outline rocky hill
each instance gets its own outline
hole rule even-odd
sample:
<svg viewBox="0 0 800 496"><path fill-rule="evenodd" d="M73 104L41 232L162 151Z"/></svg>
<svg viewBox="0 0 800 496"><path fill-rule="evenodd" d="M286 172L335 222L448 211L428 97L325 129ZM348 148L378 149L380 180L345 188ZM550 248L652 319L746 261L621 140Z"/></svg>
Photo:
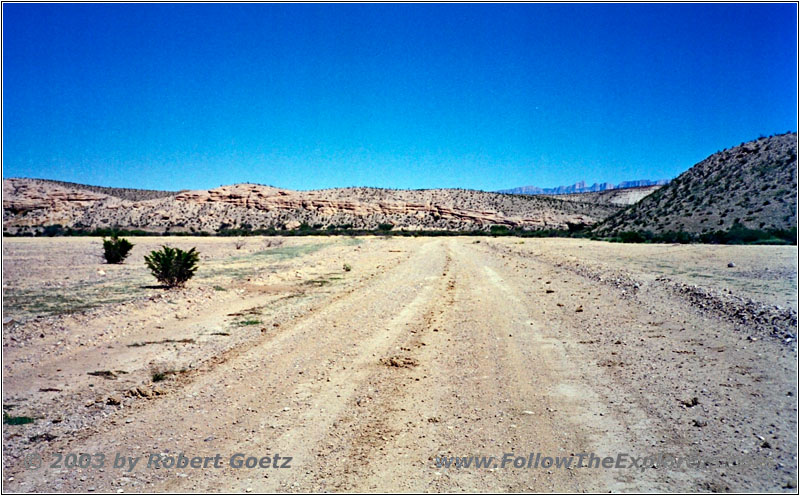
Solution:
<svg viewBox="0 0 800 496"><path fill-rule="evenodd" d="M135 201L162 198L176 195L178 192L172 191L150 190L126 188L119 188L87 185L69 182L52 180L45 180L47 182L70 189L75 189L84 190L116 197L127 200Z"/></svg>
<svg viewBox="0 0 800 496"><path fill-rule="evenodd" d="M698 234L729 229L736 224L752 229L789 229L797 226L797 132L752 141L717 153L698 163L665 186L634 205L610 217L595 229L598 234L605 235L628 231L650 231L654 233L683 232Z"/></svg>
<svg viewBox="0 0 800 496"><path fill-rule="evenodd" d="M396 229L488 230L493 224L525 229L564 229L572 225L593 225L621 208L613 205L455 189L397 190L370 188L346 188L310 191L295 191L254 184L239 184L207 190L172 192L144 192L140 190L107 189L45 180L12 178L3 180L3 231L13 234L37 231L46 226L58 224L66 228L87 229L114 227L155 231L214 232L222 228L294 229L305 223L312 227L347 226L358 229L375 229L382 223L393 224Z"/></svg>

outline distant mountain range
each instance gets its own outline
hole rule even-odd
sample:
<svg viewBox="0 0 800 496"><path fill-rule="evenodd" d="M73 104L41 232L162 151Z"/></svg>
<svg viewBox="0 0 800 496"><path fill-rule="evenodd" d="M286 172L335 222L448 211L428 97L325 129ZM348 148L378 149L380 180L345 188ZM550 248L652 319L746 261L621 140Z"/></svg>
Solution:
<svg viewBox="0 0 800 496"><path fill-rule="evenodd" d="M669 180L646 180L625 181L616 185L611 183L595 183L590 186L586 186L585 182L581 181L569 186L560 186L553 188L542 188L534 186L524 186L510 189L500 190L497 192L500 193L534 195L554 195L578 193L593 192L640 187L665 185L669 183Z"/></svg>

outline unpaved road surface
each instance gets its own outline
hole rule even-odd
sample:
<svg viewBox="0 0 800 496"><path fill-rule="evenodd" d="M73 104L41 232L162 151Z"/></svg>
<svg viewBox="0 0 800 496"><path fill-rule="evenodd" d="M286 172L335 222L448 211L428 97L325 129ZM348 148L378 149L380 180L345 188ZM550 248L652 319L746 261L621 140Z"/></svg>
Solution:
<svg viewBox="0 0 800 496"><path fill-rule="evenodd" d="M520 240L513 238L287 238L280 247L253 237L238 251L230 238L137 238L134 253L123 266L101 265L97 239L4 239L3 409L10 418L31 417L34 423L3 426L3 490L12 491L178 492L182 491L265 492L354 491L444 492L619 491L797 491L797 437L796 247L628 246L578 240ZM180 247L196 246L204 255L198 275L183 289L167 291L153 286L140 260L145 252L167 242ZM640 468L577 467L579 454L603 457L671 455L701 462L678 467L652 460ZM153 468L145 465L151 456L221 457L220 467ZM515 456L574 457L570 468L501 465L505 453ZM436 465L443 457L495 457L488 467L448 468ZM50 467L56 459L67 454L90 454L96 467ZM233 468L228 461L236 453L272 459L268 467ZM116 454L141 458L133 470L112 467ZM40 468L28 467L37 457L45 461Z"/></svg>

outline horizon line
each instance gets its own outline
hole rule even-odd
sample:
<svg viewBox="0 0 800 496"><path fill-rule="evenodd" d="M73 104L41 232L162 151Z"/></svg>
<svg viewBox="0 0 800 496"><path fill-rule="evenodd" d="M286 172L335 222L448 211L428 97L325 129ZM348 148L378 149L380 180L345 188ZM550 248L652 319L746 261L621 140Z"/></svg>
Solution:
<svg viewBox="0 0 800 496"><path fill-rule="evenodd" d="M3 181L18 179L52 182L99 188L136 190L141 191L151 191L177 193L188 191L198 191L211 190L223 187L241 185L253 185L273 188L281 190L302 192L319 191L338 189L356 189L360 188L367 189L403 191L457 190L485 192L486 193L532 195L524 193L509 193L510 190L524 188L537 187L543 189L553 189L572 186L582 183L586 185L587 181L583 180L570 184L563 184L556 186L548 186L526 185L490 190L476 188L458 187L399 188L395 187L358 185L346 186L335 186L322 188L304 189L292 189L269 184L247 181L229 183L207 188L187 188L174 190L132 187L109 186L76 182L57 179L38 177L12 176L14 177L3 177ZM618 185L626 182L645 181L664 181L669 182L676 178L662 178L658 179L641 179L625 181L618 183L606 181L600 182L596 181L590 184L589 187L602 184L610 184L615 187L607 189L631 189L639 187L647 187L656 185L640 186L634 186L619 188ZM590 193L584 192L562 193L563 194ZM544 194L556 194L554 193L540 193Z"/></svg>

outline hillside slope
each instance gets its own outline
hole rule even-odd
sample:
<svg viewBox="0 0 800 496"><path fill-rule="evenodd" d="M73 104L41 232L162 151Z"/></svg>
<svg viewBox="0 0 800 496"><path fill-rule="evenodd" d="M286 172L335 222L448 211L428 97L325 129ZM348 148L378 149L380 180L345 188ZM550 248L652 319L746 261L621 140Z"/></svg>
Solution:
<svg viewBox="0 0 800 496"><path fill-rule="evenodd" d="M767 138L761 138L715 154L698 163L665 186L632 206L608 218L594 230L599 234L606 235L629 231L650 231L654 233L683 232L698 234L727 230L738 224L751 229L789 229L797 226L797 133L788 133Z"/></svg>
<svg viewBox="0 0 800 496"><path fill-rule="evenodd" d="M67 188L84 190L116 197L127 200L136 201L147 200L175 196L178 192L174 191L152 190L127 188L120 188L97 186L88 185L63 181L51 180L33 180L40 181L57 185Z"/></svg>
<svg viewBox="0 0 800 496"><path fill-rule="evenodd" d="M294 229L305 223L312 227L347 226L358 229L376 229L380 223L390 223L399 229L488 230L493 224L525 229L565 229L570 225L593 225L616 211L621 207L538 197L511 195L459 189L395 190L371 188L346 188L310 191L294 191L253 184L240 184L205 190L176 192L166 196L134 201L121 198L100 188L91 190L57 182L29 179L3 179L3 231L12 234L38 231L45 226L58 224L66 228L87 229L114 227L155 231L214 232L221 228Z"/></svg>
<svg viewBox="0 0 800 496"><path fill-rule="evenodd" d="M660 189L663 185L652 185L648 186L640 186L634 187L618 188L595 192L576 193L556 195L541 195L567 201L576 201L601 205L628 206L636 203L645 197Z"/></svg>

